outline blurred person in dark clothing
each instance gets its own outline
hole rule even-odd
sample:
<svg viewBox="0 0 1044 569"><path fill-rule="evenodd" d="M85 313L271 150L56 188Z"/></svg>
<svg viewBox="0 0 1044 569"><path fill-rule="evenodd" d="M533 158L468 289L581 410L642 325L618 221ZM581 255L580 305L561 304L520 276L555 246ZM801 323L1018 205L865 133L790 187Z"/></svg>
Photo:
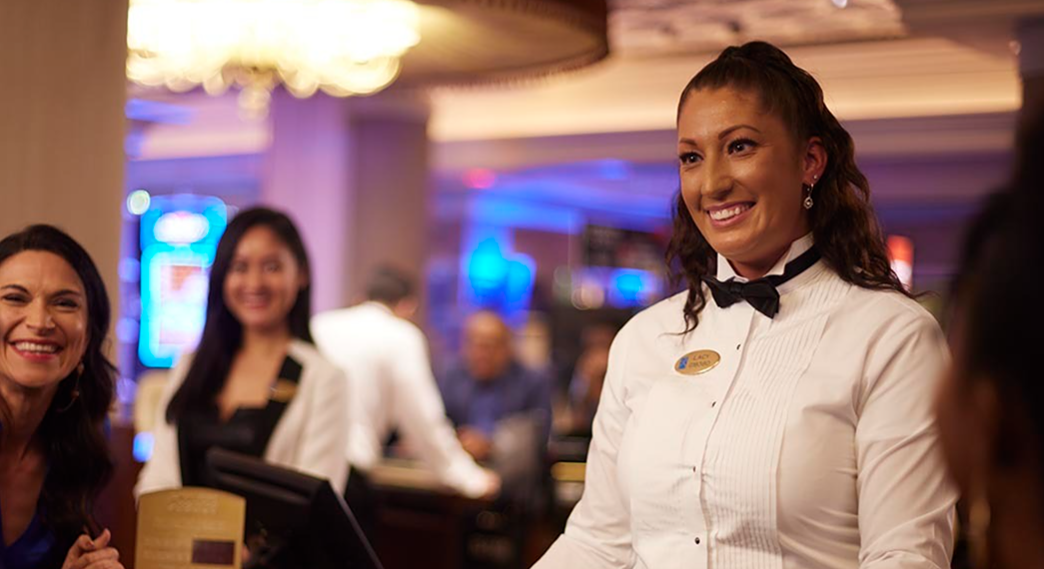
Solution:
<svg viewBox="0 0 1044 569"><path fill-rule="evenodd" d="M569 435L590 437L592 433L592 426L608 367L609 355L609 346L596 345L586 349L579 359L569 389Z"/></svg>
<svg viewBox="0 0 1044 569"><path fill-rule="evenodd" d="M992 195L967 235L960 270L954 286L955 305L950 330L953 360L938 393L937 408L941 437L950 471L961 490L965 513L964 530L973 567L1001 569L1044 568L1044 385L1037 353L1040 348L1044 306L1037 298L1044 284L1044 172L1038 162L1044 147L1044 124L1039 124L1022 135L1020 164L1011 190Z"/></svg>
<svg viewBox="0 0 1044 569"><path fill-rule="evenodd" d="M461 360L440 378L439 385L449 418L457 428L458 437L464 447L472 456L481 461L490 459L495 431L506 418L520 415L529 417L536 423L540 443L545 446L550 427L551 405L550 384L547 378L525 368L516 361L513 351L511 330L499 316L490 311L480 311L469 317L465 323Z"/></svg>

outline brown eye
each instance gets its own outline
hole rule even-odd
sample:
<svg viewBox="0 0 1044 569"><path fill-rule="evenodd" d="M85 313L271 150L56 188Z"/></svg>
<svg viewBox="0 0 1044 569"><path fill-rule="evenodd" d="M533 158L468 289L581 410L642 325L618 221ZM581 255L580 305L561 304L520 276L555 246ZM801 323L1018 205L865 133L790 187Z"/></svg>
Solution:
<svg viewBox="0 0 1044 569"><path fill-rule="evenodd" d="M729 144L729 153L739 153L747 151L754 148L757 144L751 140L747 139L739 139Z"/></svg>
<svg viewBox="0 0 1044 569"><path fill-rule="evenodd" d="M679 159L682 164L689 164L689 165L698 163L702 159L697 153L693 152L687 152L679 155Z"/></svg>

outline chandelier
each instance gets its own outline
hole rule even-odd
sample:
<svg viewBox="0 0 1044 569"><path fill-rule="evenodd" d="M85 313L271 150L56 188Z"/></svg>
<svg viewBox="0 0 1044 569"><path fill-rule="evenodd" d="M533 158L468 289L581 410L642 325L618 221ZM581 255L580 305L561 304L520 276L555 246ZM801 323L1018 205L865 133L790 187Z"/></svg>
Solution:
<svg viewBox="0 0 1044 569"><path fill-rule="evenodd" d="M175 91L185 91L201 85L209 94L220 94L233 86L240 87L239 105L248 115L263 116L267 110L272 89L281 84L295 96L305 98L319 91L339 97L376 93L393 82L400 73L400 58L420 41L418 8L408 0L129 0L127 78L144 86L164 86Z"/></svg>

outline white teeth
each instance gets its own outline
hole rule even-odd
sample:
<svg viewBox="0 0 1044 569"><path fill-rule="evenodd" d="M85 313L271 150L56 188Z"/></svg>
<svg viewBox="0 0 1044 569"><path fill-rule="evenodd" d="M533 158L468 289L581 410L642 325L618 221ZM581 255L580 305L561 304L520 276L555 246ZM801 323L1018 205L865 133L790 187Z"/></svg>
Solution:
<svg viewBox="0 0 1044 569"><path fill-rule="evenodd" d="M713 220L722 221L729 219L738 215L749 209L749 206L745 205L738 205L731 208L710 212L710 215Z"/></svg>
<svg viewBox="0 0 1044 569"><path fill-rule="evenodd" d="M43 353L54 353L58 351L58 347L51 344L40 344L29 342L19 342L14 345L19 350L24 352Z"/></svg>

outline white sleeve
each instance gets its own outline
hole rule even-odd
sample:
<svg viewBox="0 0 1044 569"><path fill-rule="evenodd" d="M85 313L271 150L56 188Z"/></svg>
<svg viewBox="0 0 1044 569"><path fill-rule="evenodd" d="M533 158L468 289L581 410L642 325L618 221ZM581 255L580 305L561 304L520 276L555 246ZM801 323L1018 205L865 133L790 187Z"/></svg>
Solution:
<svg viewBox="0 0 1044 569"><path fill-rule="evenodd" d="M936 382L948 360L948 353L942 333L931 316L924 314L913 320L897 318L894 325L883 330L868 355L859 417L855 435L858 466L859 527L861 539L860 564L861 569L940 569L949 568L954 540L953 518L957 492L948 479L932 405Z"/></svg>
<svg viewBox="0 0 1044 569"><path fill-rule="evenodd" d="M142 495L154 491L177 488L182 486L177 430L175 426L167 422L166 417L167 407L184 380L193 359L186 354L168 374L168 381L158 405L155 415L156 420L152 430L153 440L152 454L140 473L133 492L136 500Z"/></svg>
<svg viewBox="0 0 1044 569"><path fill-rule="evenodd" d="M345 454L348 439L349 419L344 410L348 407L349 387L344 372L324 360L321 364L312 362L311 366L322 366L318 369L306 369L307 379L311 384L306 391L308 398L304 422L294 457L293 467L310 474L328 479L337 493L343 493L347 479L348 466Z"/></svg>
<svg viewBox="0 0 1044 569"><path fill-rule="evenodd" d="M394 421L401 430L406 443L445 485L468 497L478 497L486 492L489 484L487 475L461 446L446 415L443 402L431 370L427 346L422 333L418 330L411 330L401 338L401 345L396 346L396 357L387 363L391 367L389 374L393 383L391 410Z"/></svg>
<svg viewBox="0 0 1044 569"><path fill-rule="evenodd" d="M610 351L609 365L593 426L593 435L586 464L585 485L582 497L569 518L566 529L534 567L538 569L622 569L634 566L634 558L631 539L630 512L622 496L617 477L617 454L631 412L625 403L626 388L625 384L628 349L625 330L619 334Z"/></svg>

